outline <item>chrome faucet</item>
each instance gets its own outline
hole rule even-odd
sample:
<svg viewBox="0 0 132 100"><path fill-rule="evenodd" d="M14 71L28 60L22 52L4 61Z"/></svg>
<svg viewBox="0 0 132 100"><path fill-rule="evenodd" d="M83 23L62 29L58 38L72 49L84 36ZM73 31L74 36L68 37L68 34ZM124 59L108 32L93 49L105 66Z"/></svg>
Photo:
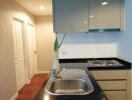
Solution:
<svg viewBox="0 0 132 100"><path fill-rule="evenodd" d="M60 70L56 69L52 69L52 76L56 79L61 77L59 76L57 75L64 69L58 69Z"/></svg>
<svg viewBox="0 0 132 100"><path fill-rule="evenodd" d="M53 69L52 72L52 74L54 77L57 76L57 72L56 69Z"/></svg>

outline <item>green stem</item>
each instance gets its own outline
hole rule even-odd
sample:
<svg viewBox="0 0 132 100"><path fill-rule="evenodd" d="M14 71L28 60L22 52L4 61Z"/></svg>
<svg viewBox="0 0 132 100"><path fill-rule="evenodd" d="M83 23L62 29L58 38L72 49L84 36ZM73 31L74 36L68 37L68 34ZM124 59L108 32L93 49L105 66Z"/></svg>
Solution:
<svg viewBox="0 0 132 100"><path fill-rule="evenodd" d="M65 37L67 34L67 32L66 32L63 37L61 42L58 46L58 48L60 48L63 42Z"/></svg>
<svg viewBox="0 0 132 100"><path fill-rule="evenodd" d="M58 52L58 41L57 36L55 42L54 47L54 51Z"/></svg>
<svg viewBox="0 0 132 100"><path fill-rule="evenodd" d="M55 43L54 46L54 51L58 52L60 47L61 47L62 44L67 33L68 32L66 32L63 37L60 44L59 44L57 36L56 37Z"/></svg>

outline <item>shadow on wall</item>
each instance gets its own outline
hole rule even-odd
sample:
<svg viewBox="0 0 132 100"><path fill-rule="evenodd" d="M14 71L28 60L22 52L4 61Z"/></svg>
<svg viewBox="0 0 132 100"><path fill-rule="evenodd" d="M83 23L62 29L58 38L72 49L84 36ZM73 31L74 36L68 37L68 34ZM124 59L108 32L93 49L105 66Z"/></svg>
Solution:
<svg viewBox="0 0 132 100"><path fill-rule="evenodd" d="M68 33L65 39L64 40L63 44L104 44L117 43L118 39L119 35L120 37L121 32L112 32L108 33L104 32L105 33ZM59 42L62 38L64 34L63 33L58 33L57 35L59 40Z"/></svg>

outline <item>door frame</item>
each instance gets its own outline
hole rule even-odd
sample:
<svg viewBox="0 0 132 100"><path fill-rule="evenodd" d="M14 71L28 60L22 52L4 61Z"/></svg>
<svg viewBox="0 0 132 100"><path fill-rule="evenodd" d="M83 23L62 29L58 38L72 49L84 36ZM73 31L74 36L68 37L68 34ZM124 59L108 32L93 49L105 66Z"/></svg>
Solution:
<svg viewBox="0 0 132 100"><path fill-rule="evenodd" d="M27 27L29 25L33 27L33 31L34 31L33 35L34 34L35 37L35 46L36 46L36 34L35 34L35 24L27 23ZM37 66L35 66L35 73L34 74L37 74ZM27 42L27 48L28 48L28 42ZM37 53L37 48L35 48ZM30 68L28 68L29 69L29 72L30 72ZM37 54L36 54L36 57L37 57ZM28 39L28 36L27 36ZM28 54L28 51L27 51ZM27 55L29 57L29 56ZM33 38L34 38L34 37ZM36 60L37 60L37 59ZM37 61L36 61L37 62ZM30 73L29 74L30 74Z"/></svg>
<svg viewBox="0 0 132 100"><path fill-rule="evenodd" d="M26 39L28 39L27 35L28 25L30 25L34 27L34 34L36 37L35 30L35 24L32 24L28 22L26 22L20 18L19 18L15 16L13 16L12 19L12 24L13 26L13 21L16 20L22 22L23 27L22 25L23 34L22 32L23 40L23 50L24 58L24 62L25 76L25 84L29 84L31 80L30 76L28 75L30 75L30 71L28 63L29 63L28 58L28 40ZM36 69L35 72L36 72L35 75L37 72L37 65L35 69Z"/></svg>
<svg viewBox="0 0 132 100"><path fill-rule="evenodd" d="M28 71L26 70L26 66L25 66L25 41L24 40L25 40L24 34L25 35L25 24L24 21L16 17L14 17L12 18L12 27L13 27L12 29L13 29L13 41L14 41L15 37L14 37L14 29L13 29L14 28L14 21L17 21L22 23L23 57L24 58L24 85L26 84L27 80L26 79L27 79L27 73L26 72ZM18 87L17 87L17 91L19 91ZM14 63L15 63L15 58L14 58ZM16 78L16 83L17 83L17 78ZM15 70L16 70L16 66L15 66ZM14 47L15 50L15 47ZM14 54L15 55L15 54ZM17 76L16 76L17 77Z"/></svg>

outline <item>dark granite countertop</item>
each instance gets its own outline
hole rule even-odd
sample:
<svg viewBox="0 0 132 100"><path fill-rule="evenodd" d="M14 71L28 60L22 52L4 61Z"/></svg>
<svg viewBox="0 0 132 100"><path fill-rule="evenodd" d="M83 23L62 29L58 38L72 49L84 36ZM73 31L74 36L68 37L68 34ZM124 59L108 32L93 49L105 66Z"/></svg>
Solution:
<svg viewBox="0 0 132 100"><path fill-rule="evenodd" d="M88 69L87 72L87 73L89 77L92 82L95 89L94 92L90 93L92 94L84 95L67 95L69 96L65 95L57 96L47 94L45 91L45 86L48 80L48 79L47 77L47 81L43 83L43 84L39 92L35 98L34 100L107 100L107 98L100 88L99 86L89 71L90 70L127 70L131 69L131 63L128 62L118 58L96 58L96 59L96 60L100 59L98 60L115 60L121 63L122 64L124 65L122 66L102 66L96 67L88 66L87 61L88 60L95 59L95 58L88 58L89 59L85 58L84 59L82 58L78 59L61 59L59 60L60 62L61 67L65 67L69 68L67 67L71 68L71 67L75 68L80 67L80 68L84 67Z"/></svg>
<svg viewBox="0 0 132 100"><path fill-rule="evenodd" d="M35 98L34 100L107 100L107 98L97 83L91 74L86 68L85 66L85 71L86 71L94 87L94 91L91 93L87 95L62 95L54 96L56 95L51 95L45 92L45 86L48 80L48 78L46 82L44 82L39 92Z"/></svg>
<svg viewBox="0 0 132 100"><path fill-rule="evenodd" d="M118 58L78 58L76 59L61 59L59 60L61 67L77 67L75 66L80 67L86 66L84 67L86 67L90 70L105 70L103 69L108 70L124 70L131 69L131 63L128 62ZM113 60L117 61L123 65L124 66L96 66L92 67L94 66L89 66L88 64L88 60L95 60L93 59L100 60Z"/></svg>

